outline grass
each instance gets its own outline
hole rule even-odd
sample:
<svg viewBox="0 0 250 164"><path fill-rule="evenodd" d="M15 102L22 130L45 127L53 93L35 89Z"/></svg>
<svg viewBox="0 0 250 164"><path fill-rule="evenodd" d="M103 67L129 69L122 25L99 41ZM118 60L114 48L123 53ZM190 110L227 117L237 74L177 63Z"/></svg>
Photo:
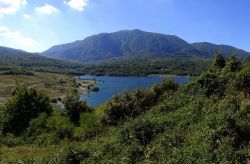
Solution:
<svg viewBox="0 0 250 164"><path fill-rule="evenodd" d="M60 74L43 72L33 72L33 75L0 75L0 104L4 103L11 95L11 93L17 82L28 87L34 88L43 92L49 96L49 97L54 98L62 97L68 92L71 90L74 83L74 79L72 76L68 76L64 74ZM85 84L82 86L87 86L87 85L92 82L88 80L84 80L76 78L76 82L81 84Z"/></svg>
<svg viewBox="0 0 250 164"><path fill-rule="evenodd" d="M0 161L4 163L7 161L9 162L13 162L13 163L17 162L17 159L21 161L23 160L32 159L38 161L40 161L45 157L49 156L50 154L54 154L54 152L56 152L60 150L60 146L58 145L53 145L45 147L34 146L30 146L27 145L23 146L18 146L13 148L7 147L2 147L0 150Z"/></svg>

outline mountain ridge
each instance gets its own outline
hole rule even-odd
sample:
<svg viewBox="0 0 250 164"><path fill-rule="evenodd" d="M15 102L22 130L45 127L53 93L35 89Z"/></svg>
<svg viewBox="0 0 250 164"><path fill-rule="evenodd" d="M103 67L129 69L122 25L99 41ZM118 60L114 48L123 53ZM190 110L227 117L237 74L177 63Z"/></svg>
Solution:
<svg viewBox="0 0 250 164"><path fill-rule="evenodd" d="M175 35L168 35L159 33L151 32L147 32L140 30L137 29L133 30L121 30L116 32L108 33L104 33L96 34L74 42L54 46L40 54L49 57L85 63L86 62L93 62L124 58L125 57L129 58L148 57L150 56L155 57L166 57L173 56L171 57L182 56L198 56L207 58L211 58L216 51L220 50L225 57L234 52L238 57L243 58L249 55L249 52L236 48L232 46L222 45L217 45L212 43L204 42L193 43L189 43Z"/></svg>
<svg viewBox="0 0 250 164"><path fill-rule="evenodd" d="M11 48L2 46L0 46L0 64L12 64L20 66L39 66L52 66L61 67L62 65L67 66L73 65L67 61L65 61L57 59L50 58L43 56L38 53L32 53L28 52L18 49Z"/></svg>

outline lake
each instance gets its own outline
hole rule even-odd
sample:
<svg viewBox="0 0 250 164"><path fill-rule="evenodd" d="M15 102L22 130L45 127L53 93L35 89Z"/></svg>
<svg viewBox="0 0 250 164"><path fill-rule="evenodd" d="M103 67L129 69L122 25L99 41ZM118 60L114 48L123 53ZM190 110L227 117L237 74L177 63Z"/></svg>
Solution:
<svg viewBox="0 0 250 164"><path fill-rule="evenodd" d="M83 75L85 76L81 76L81 78L86 79L94 79L98 81L100 81L96 83L96 85L100 90L97 92L90 92L86 94L81 95L81 99L85 99L88 103L94 107L96 107L101 104L107 101L113 96L119 93L133 90L139 88L147 88L154 84L158 84L162 82L166 77L167 76L152 76L132 77L128 77L108 76L101 76ZM174 79L177 83L181 84L185 84L189 81L189 77L185 76L169 76L168 78Z"/></svg>

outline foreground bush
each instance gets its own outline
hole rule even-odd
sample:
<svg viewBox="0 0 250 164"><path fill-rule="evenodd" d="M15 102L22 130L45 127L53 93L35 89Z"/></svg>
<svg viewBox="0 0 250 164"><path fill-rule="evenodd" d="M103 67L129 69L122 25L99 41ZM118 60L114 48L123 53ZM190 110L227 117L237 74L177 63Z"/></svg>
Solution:
<svg viewBox="0 0 250 164"><path fill-rule="evenodd" d="M67 94L67 95L63 101L65 108L64 110L66 114L74 124L79 125L79 122L81 113L86 112L90 112L93 110L87 105L86 101L80 99L80 96L77 90L75 88L71 93Z"/></svg>
<svg viewBox="0 0 250 164"><path fill-rule="evenodd" d="M1 113L3 120L1 121L3 134L4 133L12 133L16 135L20 134L26 128L27 128L31 119L34 118L38 117L39 114L44 112L45 113L49 115L50 115L52 111L52 107L50 104L49 98L47 96L40 92L36 90L18 86L16 89L14 97L9 100L2 109Z"/></svg>
<svg viewBox="0 0 250 164"><path fill-rule="evenodd" d="M110 125L116 125L120 123L128 121L128 120L137 116L143 113L151 107L155 102L155 92L148 90L137 90L131 93L127 93L121 94L112 98L106 105L105 108L105 113L103 118L103 122Z"/></svg>
<svg viewBox="0 0 250 164"><path fill-rule="evenodd" d="M39 146L32 145L32 149L28 144L21 147L8 148L0 146L0 163L4 161L16 163L16 162L45 163L249 163L250 155L250 107L248 91L249 64L242 65L232 57L225 62L221 57L217 57L216 68L215 65L207 72L191 81L190 84L176 87L172 82L163 82L163 84L152 87L150 90L139 90L129 93L119 95L99 107L93 112L84 112L80 114L79 125L74 124L66 114L56 109L52 115L41 113L38 117L31 119L27 131L30 130L30 135L34 134ZM13 146L27 143L21 143L23 138L25 142L30 139L22 135L18 137L12 134L6 134L4 138L0 138L7 146ZM28 156L20 156L20 152L24 152L27 154L34 152L37 148L39 151Z"/></svg>

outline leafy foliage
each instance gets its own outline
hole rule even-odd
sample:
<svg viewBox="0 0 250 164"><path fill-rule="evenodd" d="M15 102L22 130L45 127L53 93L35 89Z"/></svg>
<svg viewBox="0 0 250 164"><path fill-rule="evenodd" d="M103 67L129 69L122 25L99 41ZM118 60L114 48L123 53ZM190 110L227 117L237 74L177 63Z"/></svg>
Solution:
<svg viewBox="0 0 250 164"><path fill-rule="evenodd" d="M250 65L248 65L248 66L244 68L238 73L237 78L237 82L236 80L237 85L237 89L240 91L242 91L242 92L247 94L250 95L250 84L249 86L250 82Z"/></svg>
<svg viewBox="0 0 250 164"><path fill-rule="evenodd" d="M153 86L149 89L145 90L138 90L116 96L92 112L81 112L78 126L71 122L69 117L59 110L54 110L52 116L43 112L30 120L26 133L17 137L11 134L2 135L0 139L1 143L7 146L23 145L24 149L23 152L32 152L38 143L40 149L27 158L14 151L20 152L20 147L8 148L9 151L2 151L0 154L0 160L14 163L18 161L48 163L160 163L248 163L250 156L250 136L249 73L249 63L242 64L236 59L230 57L227 61L225 67L221 68L211 69L200 76L195 78L188 84L180 86L172 81L164 81L162 84ZM31 148L25 143L35 138ZM0 110L0 117L4 118L4 110ZM46 153L42 152L43 145ZM0 151L6 149L0 147ZM3 125L1 119L0 125ZM49 151L53 147L53 151Z"/></svg>
<svg viewBox="0 0 250 164"><path fill-rule="evenodd" d="M229 72L235 72L240 70L241 68L241 62L233 55L231 55L226 61L226 65L225 70Z"/></svg>
<svg viewBox="0 0 250 164"><path fill-rule="evenodd" d="M86 101L80 100L80 96L76 89L72 89L74 90L69 94L68 94L64 100L65 111L66 115L70 118L71 121L77 125L78 124L79 124L80 117L81 113L86 112L90 112L92 109L87 105Z"/></svg>
<svg viewBox="0 0 250 164"><path fill-rule="evenodd" d="M213 67L217 68L218 69L222 69L225 65L225 60L223 56L222 56L220 52L217 52L214 57L213 63Z"/></svg>
<svg viewBox="0 0 250 164"><path fill-rule="evenodd" d="M72 123L71 124L70 119L61 115L55 115L51 117L48 120L47 126L50 131L55 134L56 138L58 138L59 142L62 139L71 137L71 136L73 132L74 127Z"/></svg>
<svg viewBox="0 0 250 164"><path fill-rule="evenodd" d="M31 119L38 117L39 114L44 112L45 113L50 114L52 111L52 107L50 104L49 98L45 95L33 89L22 87L18 86L20 87L17 87L15 92L15 96L6 103L2 110L3 110L4 119L3 124L3 133L10 133L19 134L26 128L27 128Z"/></svg>
<svg viewBox="0 0 250 164"><path fill-rule="evenodd" d="M143 113L153 105L155 101L155 93L149 90L137 90L129 94L127 93L121 94L113 98L106 104L105 113L103 120L106 124L115 125L116 125L120 122L125 122L129 120L131 118L133 118Z"/></svg>
<svg viewBox="0 0 250 164"><path fill-rule="evenodd" d="M87 74L103 75L122 76L137 76L141 75L160 74L164 74L187 75L197 75L207 69L210 63L210 59L205 59L197 57L188 57L183 56L179 57L169 57L163 58L150 57L130 59L118 60L113 60L96 64L87 64L81 67L78 71Z"/></svg>

